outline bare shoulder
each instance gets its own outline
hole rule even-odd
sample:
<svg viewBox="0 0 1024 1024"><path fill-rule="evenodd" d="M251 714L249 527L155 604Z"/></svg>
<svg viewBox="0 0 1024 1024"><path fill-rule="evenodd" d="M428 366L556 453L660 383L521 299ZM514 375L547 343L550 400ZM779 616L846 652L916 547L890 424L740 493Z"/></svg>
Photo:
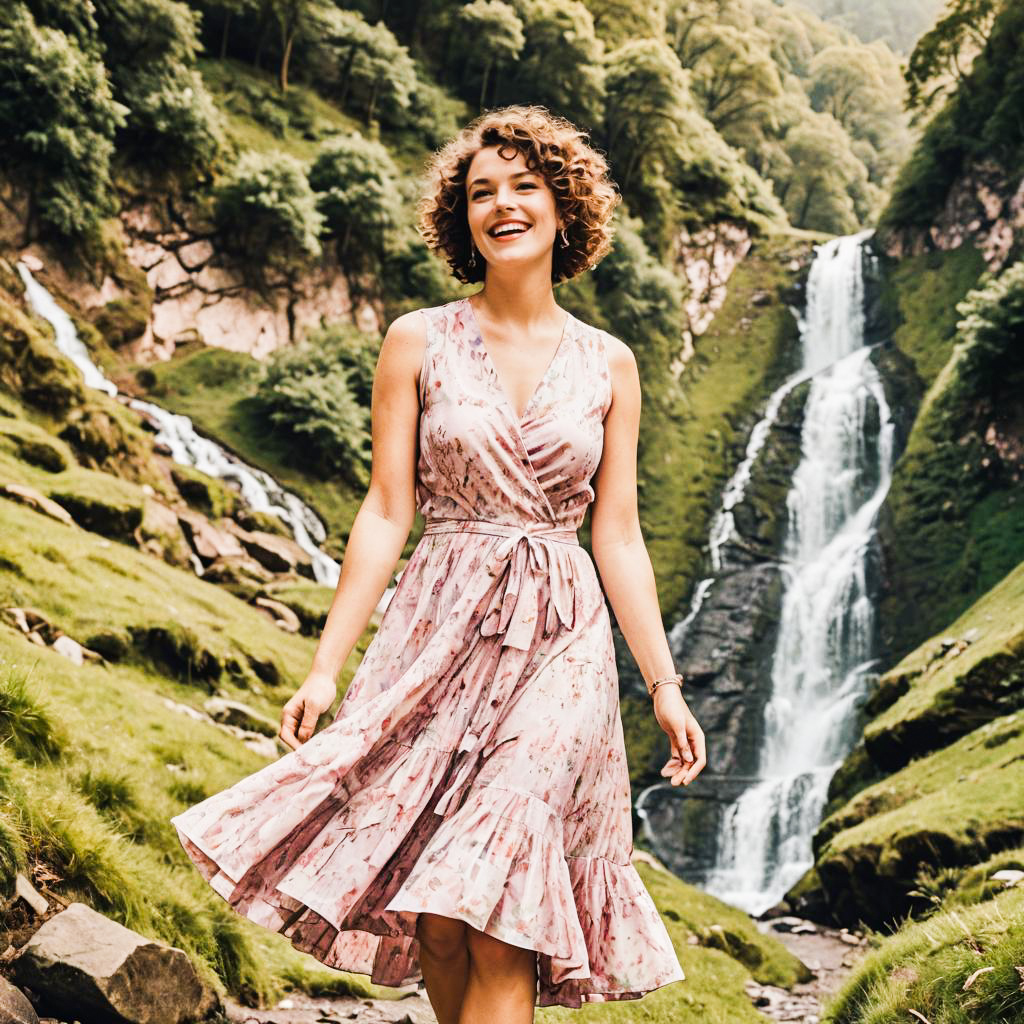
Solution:
<svg viewBox="0 0 1024 1024"><path fill-rule="evenodd" d="M612 379L613 396L618 393L635 390L639 388L639 374L635 356L631 347L620 339L606 331L601 330L600 335L604 343L607 361Z"/></svg>
<svg viewBox="0 0 1024 1024"><path fill-rule="evenodd" d="M381 345L377 370L388 376L395 375L417 377L425 352L427 341L427 320L422 310L416 309L402 314L395 318L388 327Z"/></svg>

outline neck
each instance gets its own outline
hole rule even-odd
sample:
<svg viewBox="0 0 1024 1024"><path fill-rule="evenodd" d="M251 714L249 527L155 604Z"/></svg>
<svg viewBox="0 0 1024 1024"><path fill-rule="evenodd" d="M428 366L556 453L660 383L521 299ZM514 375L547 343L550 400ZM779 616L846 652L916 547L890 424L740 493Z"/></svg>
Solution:
<svg viewBox="0 0 1024 1024"><path fill-rule="evenodd" d="M555 300L551 277L551 269L549 263L532 270L511 269L504 271L488 266L483 287L474 297L474 307L483 309L488 316L495 320L527 328L533 325L557 318L560 314L560 308Z"/></svg>

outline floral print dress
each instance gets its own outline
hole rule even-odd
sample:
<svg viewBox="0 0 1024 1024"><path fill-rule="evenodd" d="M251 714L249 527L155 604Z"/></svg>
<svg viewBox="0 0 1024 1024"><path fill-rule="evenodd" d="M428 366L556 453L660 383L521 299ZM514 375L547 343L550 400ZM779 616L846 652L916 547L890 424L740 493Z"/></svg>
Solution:
<svg viewBox="0 0 1024 1024"><path fill-rule="evenodd" d="M538 954L538 1005L580 1006L587 1001L630 999L685 977L667 931L631 860L631 803L609 614L593 561L575 534L594 495L590 482L599 462L612 388L603 332L568 315L557 350L520 419L507 399L466 297L425 310L428 340L421 370L416 499L427 524L332 722L295 750L171 819L186 852L209 883L237 912L274 931L330 967L369 974L377 984L402 985L420 979L416 919L422 911L448 916Z"/></svg>

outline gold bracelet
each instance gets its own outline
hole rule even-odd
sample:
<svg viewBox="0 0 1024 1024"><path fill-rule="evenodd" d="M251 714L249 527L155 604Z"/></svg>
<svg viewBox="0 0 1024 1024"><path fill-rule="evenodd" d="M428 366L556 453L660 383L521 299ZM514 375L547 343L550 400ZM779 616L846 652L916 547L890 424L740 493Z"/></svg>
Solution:
<svg viewBox="0 0 1024 1024"><path fill-rule="evenodd" d="M684 676L679 673L678 673L658 679L651 683L647 684L648 693L652 698L657 687L665 683L674 683L682 687L684 680Z"/></svg>

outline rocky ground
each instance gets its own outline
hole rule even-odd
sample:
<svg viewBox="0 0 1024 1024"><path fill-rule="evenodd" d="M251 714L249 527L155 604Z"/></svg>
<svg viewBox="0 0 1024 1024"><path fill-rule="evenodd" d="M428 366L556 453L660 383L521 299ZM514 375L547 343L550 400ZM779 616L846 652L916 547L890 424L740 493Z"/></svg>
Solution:
<svg viewBox="0 0 1024 1024"><path fill-rule="evenodd" d="M760 930L772 933L813 972L814 976L809 982L796 984L791 990L769 985L762 985L749 981L745 989L756 1007L773 1021L819 1024L824 998L838 989L849 971L868 949L865 937L847 929L832 929L798 917L786 916L757 923Z"/></svg>

